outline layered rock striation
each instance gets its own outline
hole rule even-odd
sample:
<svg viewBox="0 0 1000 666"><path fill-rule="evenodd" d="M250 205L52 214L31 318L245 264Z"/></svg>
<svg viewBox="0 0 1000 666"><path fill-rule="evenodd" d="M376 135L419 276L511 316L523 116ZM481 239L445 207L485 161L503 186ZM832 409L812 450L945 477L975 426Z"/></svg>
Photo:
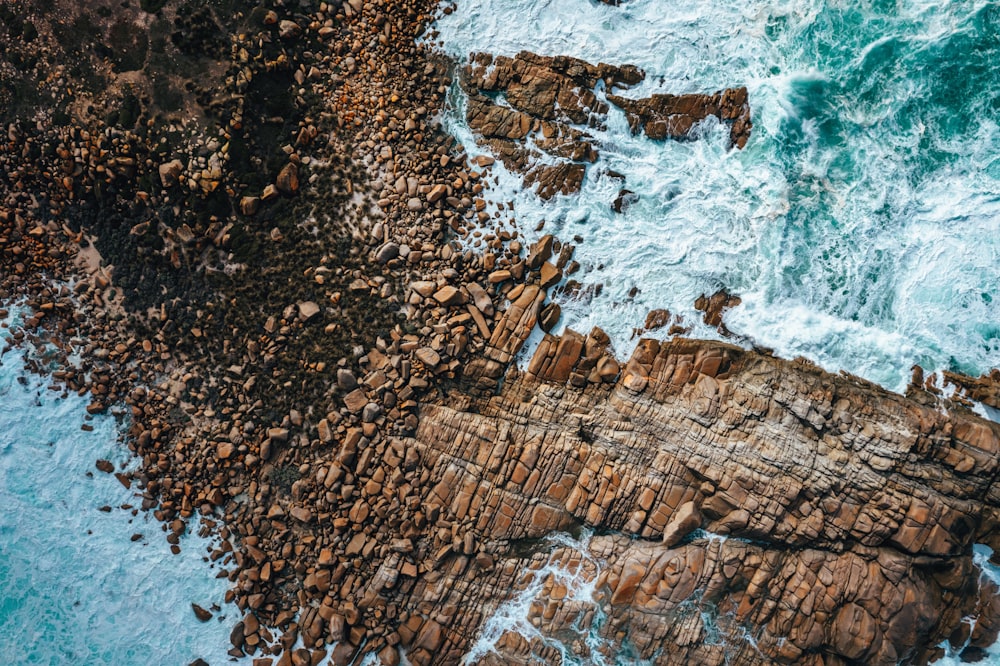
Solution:
<svg viewBox="0 0 1000 666"><path fill-rule="evenodd" d="M406 444L430 473L424 505L454 527L455 545L412 591L428 614L447 616L439 658L456 660L494 609L557 565L595 586L593 599L574 596L549 572L533 592L528 619L544 636L561 640L582 658L589 657L583 633L597 630L612 651L629 644L639 657L663 664L858 663L927 663L946 639L972 653L996 639L997 590L972 562L971 545L979 540L997 547L999 427L973 415L947 412L798 363L764 356L725 344L677 339L671 342L642 341L616 382L566 382L567 373L512 374L501 393L468 403L423 404L420 428ZM544 642L509 633L497 641L493 663L550 663L554 656ZM555 548L542 537L585 528L596 533L589 541ZM554 356L543 344L530 367L578 363L580 351ZM556 347L586 347L572 335L563 337ZM591 625L595 614L607 616L606 623Z"/></svg>

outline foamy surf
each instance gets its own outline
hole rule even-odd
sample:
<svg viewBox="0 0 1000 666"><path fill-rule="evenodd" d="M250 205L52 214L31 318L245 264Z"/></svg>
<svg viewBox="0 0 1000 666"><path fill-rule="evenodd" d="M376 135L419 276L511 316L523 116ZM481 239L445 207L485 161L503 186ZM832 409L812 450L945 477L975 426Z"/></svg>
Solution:
<svg viewBox="0 0 1000 666"><path fill-rule="evenodd" d="M466 655L462 663L470 666L481 662L488 655L493 653L505 634L509 632L518 634L528 641L535 641L559 653L562 663L569 665L617 666L627 664L638 666L651 663L637 658L629 652L627 643L614 649L609 649L613 644L599 634L605 619L601 606L594 600L598 576L604 564L589 554L590 533L584 533L579 539L560 532L547 538L544 545L554 553L545 565L537 569L527 569L522 572L515 592L484 622L477 640ZM553 637L542 632L532 622L531 607L545 596L544 590L558 585L566 588L563 604L575 606L582 610L581 617L570 636ZM584 644L583 655L578 644L575 648L569 643ZM571 553L574 557L560 557Z"/></svg>
<svg viewBox="0 0 1000 666"><path fill-rule="evenodd" d="M181 538L181 555L172 555L159 522L149 514L120 509L124 505L140 505L142 500L111 476L95 469L96 459L112 460L117 469L129 464L130 453L118 440L118 427L113 416L96 416L86 422L94 431L84 432L86 398L50 390L46 378L23 374L23 353L13 349L0 358L0 511L0 661L7 664L84 664L124 666L158 664L188 664L200 657L212 665L237 662L226 654L230 629L240 614L236 607L223 602L229 580L216 578L219 569L206 560L212 542L191 532ZM208 623L200 623L194 616L191 604L221 608ZM0 345L6 332L0 329ZM197 532L197 520L189 528Z"/></svg>
<svg viewBox="0 0 1000 666"><path fill-rule="evenodd" d="M592 62L633 63L647 71L646 81L624 95L636 98L656 92L705 92L736 85L749 86L755 132L744 151L729 151L724 129L712 120L702 124L698 142L655 142L630 134L623 113L612 106L606 130L595 132L601 157L589 170L580 194L544 202L522 187L520 177L494 165L488 199L513 202L518 230L531 240L543 233L583 237L574 257L583 267L574 279L603 286L600 295L585 298L555 297L564 308L561 324L585 332L595 324L609 333L619 354L629 353L648 310L662 307L682 316L695 337L719 337L692 307L697 296L725 287L745 300L726 317L729 328L786 357L805 356L831 371L845 370L899 391L906 387L912 364L977 374L1000 364L1000 327L996 300L1000 274L1000 134L989 106L1000 90L991 62L1000 55L994 3L894 3L889 14L876 6L797 1L777 7L768 2L674 3L668 12L656 0L637 0L615 7L589 1L466 0L435 23L441 48L461 62L474 50L512 56L522 50L576 56ZM481 152L465 122L462 94L456 85L445 125L472 153ZM619 171L640 200L618 216L609 207L623 184L606 174Z"/></svg>

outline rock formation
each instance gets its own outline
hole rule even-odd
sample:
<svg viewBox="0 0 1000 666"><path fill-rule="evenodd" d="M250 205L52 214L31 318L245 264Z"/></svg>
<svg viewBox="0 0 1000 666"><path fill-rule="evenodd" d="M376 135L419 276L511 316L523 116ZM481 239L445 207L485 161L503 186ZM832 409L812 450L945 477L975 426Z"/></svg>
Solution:
<svg viewBox="0 0 1000 666"><path fill-rule="evenodd" d="M480 143L487 146L509 168L523 174L526 187L537 186L537 193L543 198L579 192L587 164L597 161L598 153L593 137L586 129L602 128L610 106L594 92L600 81L607 90L635 85L644 79L645 74L635 66L594 65L581 60L564 56L544 56L522 51L513 58L482 53L472 54L459 79L468 97L466 115L468 124L479 136ZM751 130L750 111L745 88L721 91L712 95L657 95L645 100L631 100L608 93L607 99L625 110L634 131L645 131L651 139L686 139L696 124L708 117L715 116L731 125L732 144L740 148L744 146Z"/></svg>
<svg viewBox="0 0 1000 666"><path fill-rule="evenodd" d="M660 94L644 99L635 100L613 95L608 95L608 100L625 111L633 133L643 132L651 139L687 139L696 124L713 116L730 126L730 145L742 149L750 137L752 123L747 89L742 87L720 91L710 95L682 95Z"/></svg>
<svg viewBox="0 0 1000 666"><path fill-rule="evenodd" d="M430 472L423 506L451 527L455 545L437 556L434 572L418 582L411 593L442 628L437 659L457 659L495 608L534 583L532 572L557 566L594 585L594 599L576 597L550 572L533 593L529 620L544 636L559 639L580 657L588 657L582 634L593 628L617 651L627 642L639 657L665 664L856 663L926 663L945 639L974 651L997 637L997 589L972 565L971 544L982 541L997 548L1000 499L995 487L1000 428L971 414L949 413L794 362L776 359L715 342L643 340L615 383L577 381L571 369L592 341L572 333L536 352L529 374L514 374L501 393L465 404L426 404L415 437L405 442ZM551 647L512 634L502 636L490 663L554 663ZM582 544L554 546L541 538L584 527L598 534ZM410 643L410 658L422 663L419 641ZM973 631L963 617L979 618Z"/></svg>

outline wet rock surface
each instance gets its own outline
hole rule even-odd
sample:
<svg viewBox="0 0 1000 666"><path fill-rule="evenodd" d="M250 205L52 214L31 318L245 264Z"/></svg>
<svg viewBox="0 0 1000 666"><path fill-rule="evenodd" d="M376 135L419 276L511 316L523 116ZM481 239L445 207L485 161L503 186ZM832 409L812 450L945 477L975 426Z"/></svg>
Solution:
<svg viewBox="0 0 1000 666"><path fill-rule="evenodd" d="M524 174L524 183L544 199L579 192L587 166L598 159L598 145L588 129L604 127L609 105L594 93L600 81L608 92L607 100L624 110L634 133L644 132L652 139L688 139L697 124L711 116L730 125L731 145L744 148L752 128L747 88L728 89L711 95L656 95L650 98L635 100L611 94L613 90L635 85L645 79L645 73L633 65L615 66L602 63L597 65L566 56L544 56L529 52L522 52L513 58L482 53L472 54L459 79L467 97L466 120L483 144L511 170ZM616 200L615 209L619 213L624 205Z"/></svg>
<svg viewBox="0 0 1000 666"><path fill-rule="evenodd" d="M569 194L580 191L586 163L596 162L597 153L591 136L583 128L600 126L609 108L593 94L599 80L609 87L636 84L645 76L639 69L631 66L592 65L581 60L563 56L552 57L523 52L512 58L481 53L471 55L460 80L468 96L467 117L470 126L508 168L524 173L526 186L537 185L537 191L542 198L549 198L558 193ZM553 166L540 163L541 153L560 159Z"/></svg>
<svg viewBox="0 0 1000 666"><path fill-rule="evenodd" d="M747 89L743 87L723 90L710 95L678 95L662 94L643 99L630 99L614 95L608 95L609 101L624 110L633 133L643 132L653 140L670 139L678 140L689 138L694 127L706 118L714 117L728 125L730 132L730 145L740 149L744 148L751 134L752 122Z"/></svg>

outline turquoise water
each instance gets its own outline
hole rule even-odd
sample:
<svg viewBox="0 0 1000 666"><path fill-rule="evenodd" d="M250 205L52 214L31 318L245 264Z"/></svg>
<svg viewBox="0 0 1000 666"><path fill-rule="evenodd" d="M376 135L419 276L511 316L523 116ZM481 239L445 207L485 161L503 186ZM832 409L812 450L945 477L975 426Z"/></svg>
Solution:
<svg viewBox="0 0 1000 666"><path fill-rule="evenodd" d="M89 421L94 432L81 431L88 400L74 395L63 398L39 378L22 376L23 359L16 351L0 357L0 664L15 664L139 666L188 664L200 656L213 665L226 663L229 631L240 611L223 603L228 581L215 579L217 571L204 560L209 542L192 534L181 538L182 554L173 556L157 521L150 515L121 510L123 504L140 505L142 500L111 476L95 470L96 459L112 460L118 469L128 462L128 452L117 440L118 430L113 416L102 416ZM214 603L224 609L204 625L193 616L191 602L209 609ZM109 512L99 511L104 506L115 507Z"/></svg>
<svg viewBox="0 0 1000 666"><path fill-rule="evenodd" d="M565 324L583 332L597 324L610 333L620 354L629 355L647 310L664 307L683 315L696 337L718 336L700 323L692 301L725 286L745 301L727 316L729 328L788 357L804 355L832 371L844 369L897 390L905 388L912 364L977 374L1000 364L1000 137L997 120L1000 109L1000 6L997 2L821 2L814 0L720 2L635 0L614 8L588 0L466 0L436 23L441 48L459 59L478 49L511 56L523 49L576 56L592 62L635 63L648 72L646 81L625 96L641 97L657 92L704 92L741 84L749 87L755 132L744 151L728 151L726 130L712 120L701 125L701 142L655 142L631 136L622 113L612 108L606 131L596 132L602 158L589 169L582 193L543 203L501 168L492 194L499 201L514 200L519 230L532 238L538 221L565 239L582 236L575 258L584 265L579 280L604 285L601 295L587 300L562 298ZM446 124L472 152L481 152L464 122L462 94L455 89ZM609 209L622 183L606 175L610 169L626 175L626 187L640 194L640 201L618 216Z"/></svg>

